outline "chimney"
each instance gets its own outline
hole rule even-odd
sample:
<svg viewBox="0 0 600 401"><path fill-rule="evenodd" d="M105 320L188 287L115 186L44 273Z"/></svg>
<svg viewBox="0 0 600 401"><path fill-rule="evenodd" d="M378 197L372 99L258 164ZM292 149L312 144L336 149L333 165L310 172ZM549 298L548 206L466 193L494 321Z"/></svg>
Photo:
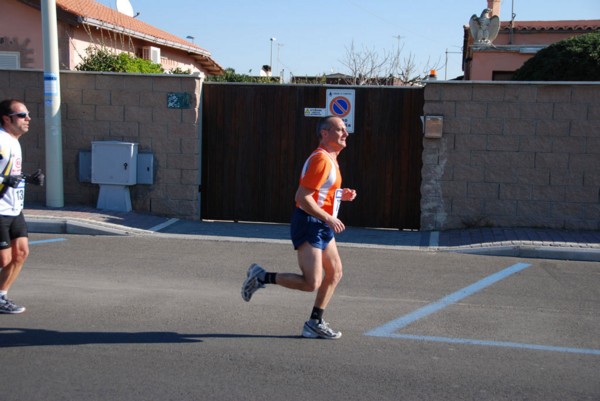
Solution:
<svg viewBox="0 0 600 401"><path fill-rule="evenodd" d="M501 0L489 0L487 2L488 4L487 8L491 9L492 11L491 15L500 17L500 6Z"/></svg>

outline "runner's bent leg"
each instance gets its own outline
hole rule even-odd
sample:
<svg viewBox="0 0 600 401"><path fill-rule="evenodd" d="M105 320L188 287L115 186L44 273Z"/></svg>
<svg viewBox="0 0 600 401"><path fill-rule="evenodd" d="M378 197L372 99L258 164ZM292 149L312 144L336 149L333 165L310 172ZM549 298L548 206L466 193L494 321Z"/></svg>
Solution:
<svg viewBox="0 0 600 401"><path fill-rule="evenodd" d="M276 284L287 288L311 292L319 288L323 278L322 251L312 246L306 241L297 250L298 263L303 275L291 273L277 273L276 278Z"/></svg>
<svg viewBox="0 0 600 401"><path fill-rule="evenodd" d="M333 238L322 253L322 264L325 275L317 293L314 306L321 309L325 309L331 299L336 288L342 277L342 264L335 240Z"/></svg>
<svg viewBox="0 0 600 401"><path fill-rule="evenodd" d="M5 249L0 251L0 259L4 266L0 272L0 290L8 290L19 274L29 254L28 240L27 236L14 239L11 248Z"/></svg>

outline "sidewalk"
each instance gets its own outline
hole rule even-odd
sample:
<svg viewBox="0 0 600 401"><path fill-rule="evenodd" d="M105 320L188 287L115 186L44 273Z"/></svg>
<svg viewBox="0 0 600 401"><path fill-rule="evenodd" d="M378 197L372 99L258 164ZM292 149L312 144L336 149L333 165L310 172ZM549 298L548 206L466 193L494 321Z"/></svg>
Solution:
<svg viewBox="0 0 600 401"><path fill-rule="evenodd" d="M600 262L600 231L574 231L527 228L477 228L443 231L406 231L387 229L371 229L350 227L335 237L340 246L397 248L408 250L454 252L535 258L592 261ZM267 241L289 243L289 225L282 224L178 220L173 218L135 212L120 212L75 206L61 208L31 207L23 210L31 233L51 233L101 235L169 235L192 236L197 239L235 241Z"/></svg>

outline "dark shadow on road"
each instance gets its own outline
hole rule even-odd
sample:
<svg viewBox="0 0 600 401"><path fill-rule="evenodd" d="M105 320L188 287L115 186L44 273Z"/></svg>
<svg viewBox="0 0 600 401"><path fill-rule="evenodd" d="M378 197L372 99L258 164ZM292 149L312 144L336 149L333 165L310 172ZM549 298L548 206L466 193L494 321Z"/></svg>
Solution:
<svg viewBox="0 0 600 401"><path fill-rule="evenodd" d="M286 338L302 338L298 336L278 336L243 334L185 334L173 332L67 332L38 329L12 328L0 328L0 348L38 346L55 346L97 344L155 344L178 343L201 343L203 338Z"/></svg>
<svg viewBox="0 0 600 401"><path fill-rule="evenodd" d="M303 337L299 335L267 335L245 334L230 334L216 333L210 334L202 334L197 337L202 338L261 338L284 339L303 339Z"/></svg>

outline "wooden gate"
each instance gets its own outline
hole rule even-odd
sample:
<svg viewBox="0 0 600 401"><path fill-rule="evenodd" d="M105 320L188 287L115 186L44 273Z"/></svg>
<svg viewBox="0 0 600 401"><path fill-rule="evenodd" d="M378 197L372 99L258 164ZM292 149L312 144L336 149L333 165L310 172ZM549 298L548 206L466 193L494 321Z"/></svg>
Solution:
<svg viewBox="0 0 600 401"><path fill-rule="evenodd" d="M202 219L288 223L294 206L293 200L303 162L318 144L316 129L317 118L304 116L304 108L324 108L326 103L326 86L253 84L204 83L202 93L202 160L201 215ZM358 197L354 202L343 202L339 216L347 226L418 229L420 220L420 198L422 139L420 118L424 101L422 88L387 87L359 87L338 87L355 90L354 119L355 129L347 141L347 147L338 158L343 178L343 186L357 189Z"/></svg>

